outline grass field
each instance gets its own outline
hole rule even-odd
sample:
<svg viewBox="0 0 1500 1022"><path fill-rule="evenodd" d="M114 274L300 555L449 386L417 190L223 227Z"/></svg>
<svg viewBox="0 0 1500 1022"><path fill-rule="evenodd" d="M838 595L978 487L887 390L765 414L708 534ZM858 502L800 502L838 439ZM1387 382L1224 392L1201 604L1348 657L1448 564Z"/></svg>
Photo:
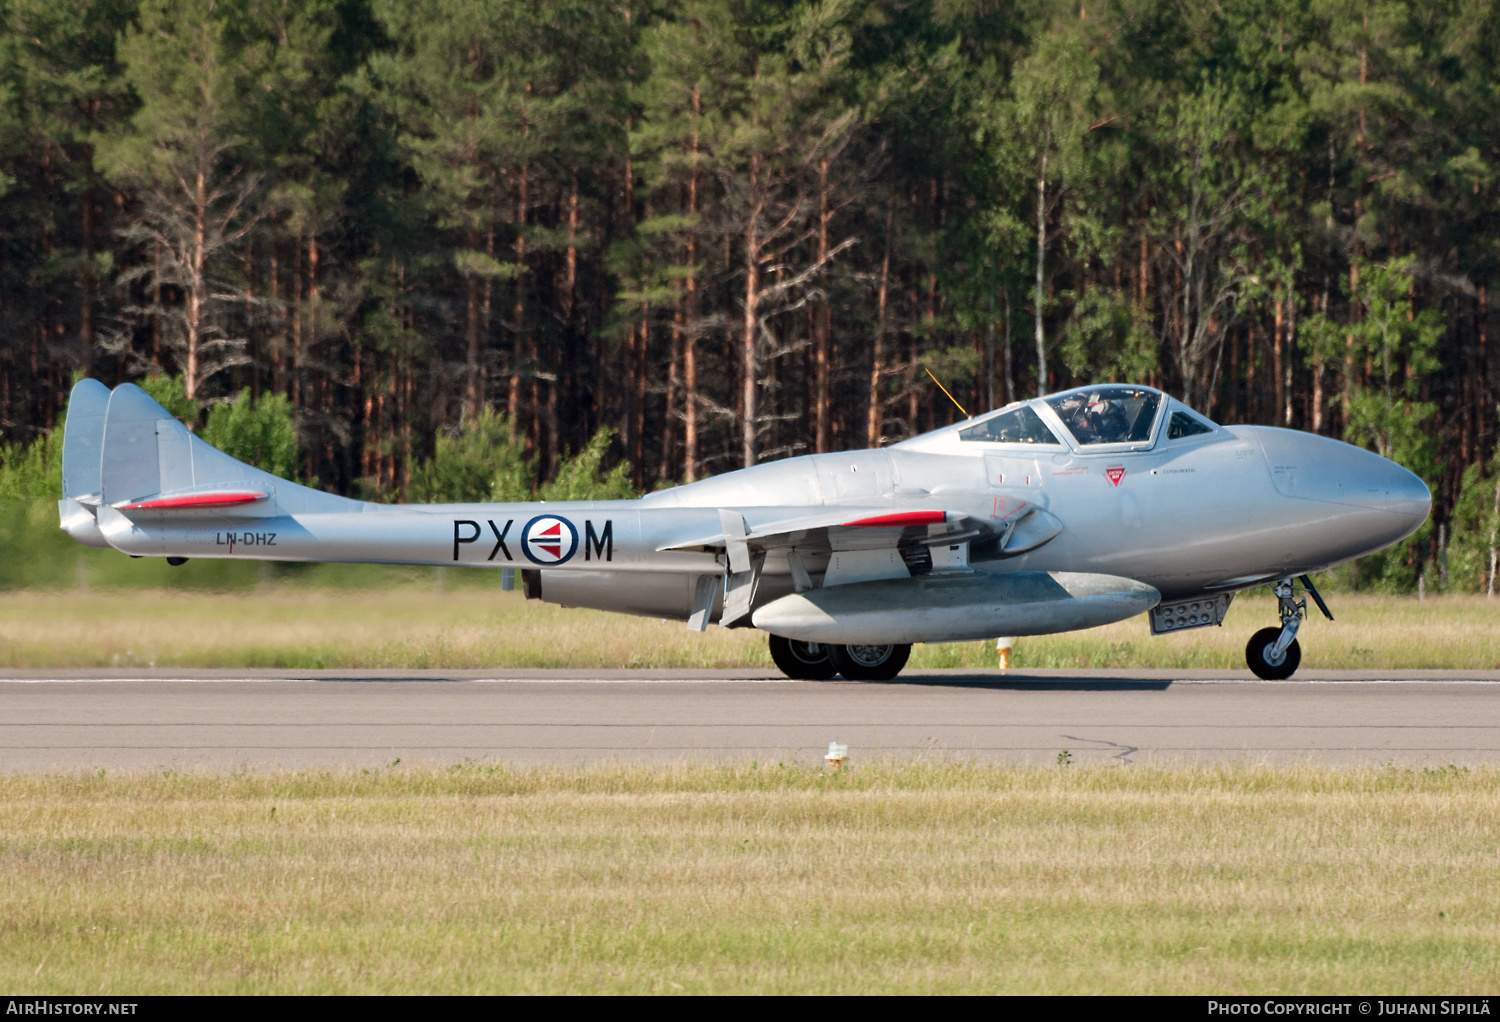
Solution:
<svg viewBox="0 0 1500 1022"><path fill-rule="evenodd" d="M515 772L481 767L324 774L0 776L0 989L41 993L364 992L1018 992L1491 993L1500 986L1500 772L1489 770L1044 768L858 763L842 776L773 765Z"/></svg>
<svg viewBox="0 0 1500 1022"><path fill-rule="evenodd" d="M687 632L683 624L558 608L501 592L493 585L456 587L447 574L409 574L401 584L367 590L270 585L251 592L220 593L170 590L16 591L0 593L0 667L156 666L338 668L676 667L770 667L764 636L752 630ZM1304 668L1500 668L1500 601L1475 596L1407 597L1344 595L1334 598L1335 623L1314 615L1301 632ZM1086 632L1019 640L1015 667L1119 667L1243 668L1243 647L1252 631L1276 622L1273 600L1257 591L1237 599L1224 626L1152 639L1143 617ZM996 663L992 641L915 647L914 667L991 667Z"/></svg>

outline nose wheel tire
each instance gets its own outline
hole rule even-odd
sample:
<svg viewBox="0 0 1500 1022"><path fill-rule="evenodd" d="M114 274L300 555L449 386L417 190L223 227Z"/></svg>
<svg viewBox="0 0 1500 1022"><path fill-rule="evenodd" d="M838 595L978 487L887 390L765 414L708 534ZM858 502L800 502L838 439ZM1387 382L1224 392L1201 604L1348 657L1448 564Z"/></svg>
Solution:
<svg viewBox="0 0 1500 1022"><path fill-rule="evenodd" d="M911 644L877 645L827 645L831 664L847 680L874 681L892 680L907 663L911 650Z"/></svg>
<svg viewBox="0 0 1500 1022"><path fill-rule="evenodd" d="M1283 630L1278 627L1268 627L1255 632L1246 647L1246 657L1249 668L1260 678L1266 680L1284 680L1292 676L1300 664L1300 643L1294 639L1286 648L1279 659L1272 661L1269 654Z"/></svg>
<svg viewBox="0 0 1500 1022"><path fill-rule="evenodd" d="M772 635L769 641L770 654L775 664L787 677L798 680L828 680L838 673L829 656L830 646L825 644L807 643Z"/></svg>

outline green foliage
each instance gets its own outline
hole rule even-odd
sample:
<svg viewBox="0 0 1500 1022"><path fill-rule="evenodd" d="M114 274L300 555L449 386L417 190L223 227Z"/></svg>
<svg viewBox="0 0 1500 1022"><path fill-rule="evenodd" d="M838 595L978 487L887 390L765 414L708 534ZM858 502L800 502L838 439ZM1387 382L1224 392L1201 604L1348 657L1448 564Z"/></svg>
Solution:
<svg viewBox="0 0 1500 1022"><path fill-rule="evenodd" d="M186 397L186 384L183 375L168 375L157 373L140 380L138 384L146 393L175 417L190 425L196 424L200 409L200 402Z"/></svg>
<svg viewBox="0 0 1500 1022"><path fill-rule="evenodd" d="M554 479L537 488L537 459L527 453L525 439L513 432L505 416L488 407L456 432L439 434L434 455L414 472L409 496L413 502L498 502L629 499L640 495L629 482L629 462L622 462L607 471L601 470L615 436L614 430L603 426L579 452L561 462Z"/></svg>
<svg viewBox="0 0 1500 1022"><path fill-rule="evenodd" d="M1348 355L1375 368L1370 382L1348 381L1350 408L1346 439L1396 461L1430 482L1436 475L1436 443L1425 426L1436 410L1435 403L1420 400L1422 379L1439 367L1434 353L1443 330L1440 314L1432 308L1415 314L1410 297L1412 257L1362 267L1357 292L1352 296L1365 311L1362 319L1344 328L1354 344Z"/></svg>
<svg viewBox="0 0 1500 1022"><path fill-rule="evenodd" d="M1489 590L1493 584L1491 553L1500 554L1500 451L1486 463L1476 463L1465 470L1457 499L1449 519L1452 538L1448 558L1449 588L1471 592Z"/></svg>
<svg viewBox="0 0 1500 1022"><path fill-rule="evenodd" d="M1153 333L1140 304L1110 289L1098 288L1086 292L1075 301L1072 315L1065 325L1058 346L1059 356L1068 369L1078 377L1119 382L1139 382L1147 379L1158 367L1158 352Z"/></svg>
<svg viewBox="0 0 1500 1022"><path fill-rule="evenodd" d="M561 463L554 479L542 487L538 495L540 499L549 501L580 500L615 500L632 499L641 495L629 482L629 462L621 461L608 471L601 474L601 466L615 436L615 431L609 427L601 427L583 449Z"/></svg>
<svg viewBox="0 0 1500 1022"><path fill-rule="evenodd" d="M524 438L515 433L506 417L486 406L478 416L469 420L455 433L442 433L437 437L434 456L414 470L409 497L414 502L512 502L530 499L536 472L536 458L527 454Z"/></svg>
<svg viewBox="0 0 1500 1022"><path fill-rule="evenodd" d="M29 508L32 504L41 504L49 514L55 511L54 504L62 495L61 471L63 430L57 429L37 438L29 444L11 443L0 445L0 506Z"/></svg>
<svg viewBox="0 0 1500 1022"><path fill-rule="evenodd" d="M1435 351L1444 329L1437 310L1415 311L1412 301L1411 257L1381 265L1357 264L1358 282L1346 295L1361 312L1361 318L1346 323L1322 314L1311 319L1301 331L1307 361L1344 366L1345 440L1368 448L1408 468L1432 487L1440 474L1438 445L1430 427L1437 405L1421 398L1424 383L1439 366ZM1432 519L1401 544L1337 569L1335 574L1346 586L1396 592L1411 591L1425 573L1428 587L1439 585L1439 572L1429 571L1428 554L1437 527ZM1473 539L1457 535L1472 524L1468 515L1462 525L1456 522L1452 538L1462 546Z"/></svg>
<svg viewBox="0 0 1500 1022"><path fill-rule="evenodd" d="M230 456L281 478L292 479L295 473L299 451L290 400L283 394L265 393L253 401L247 387L231 402L216 404L211 408L200 438Z"/></svg>

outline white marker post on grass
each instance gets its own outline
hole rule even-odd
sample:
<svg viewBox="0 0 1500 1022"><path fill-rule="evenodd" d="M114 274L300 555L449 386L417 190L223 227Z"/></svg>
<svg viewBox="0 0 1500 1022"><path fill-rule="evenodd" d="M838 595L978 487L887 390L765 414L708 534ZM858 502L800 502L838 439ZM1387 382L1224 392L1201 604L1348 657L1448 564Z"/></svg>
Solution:
<svg viewBox="0 0 1500 1022"><path fill-rule="evenodd" d="M996 647L998 655L998 666L1000 670L1009 670L1011 657L1014 644L1014 639L1010 637L1001 637L996 639Z"/></svg>

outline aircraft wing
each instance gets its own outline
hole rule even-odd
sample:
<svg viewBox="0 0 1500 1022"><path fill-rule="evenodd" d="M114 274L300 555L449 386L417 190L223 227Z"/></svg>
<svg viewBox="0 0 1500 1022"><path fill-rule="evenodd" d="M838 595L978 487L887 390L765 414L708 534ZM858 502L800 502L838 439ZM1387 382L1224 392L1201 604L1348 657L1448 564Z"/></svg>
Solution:
<svg viewBox="0 0 1500 1022"><path fill-rule="evenodd" d="M659 546L658 551L725 551L733 572L749 570L751 554L795 549L815 553L909 547L936 547L970 541L995 541L1001 555L1017 555L1042 545L1062 531L1062 522L1043 509L1023 500L984 494L948 494L908 507L879 504L809 508L719 508L720 531Z"/></svg>

